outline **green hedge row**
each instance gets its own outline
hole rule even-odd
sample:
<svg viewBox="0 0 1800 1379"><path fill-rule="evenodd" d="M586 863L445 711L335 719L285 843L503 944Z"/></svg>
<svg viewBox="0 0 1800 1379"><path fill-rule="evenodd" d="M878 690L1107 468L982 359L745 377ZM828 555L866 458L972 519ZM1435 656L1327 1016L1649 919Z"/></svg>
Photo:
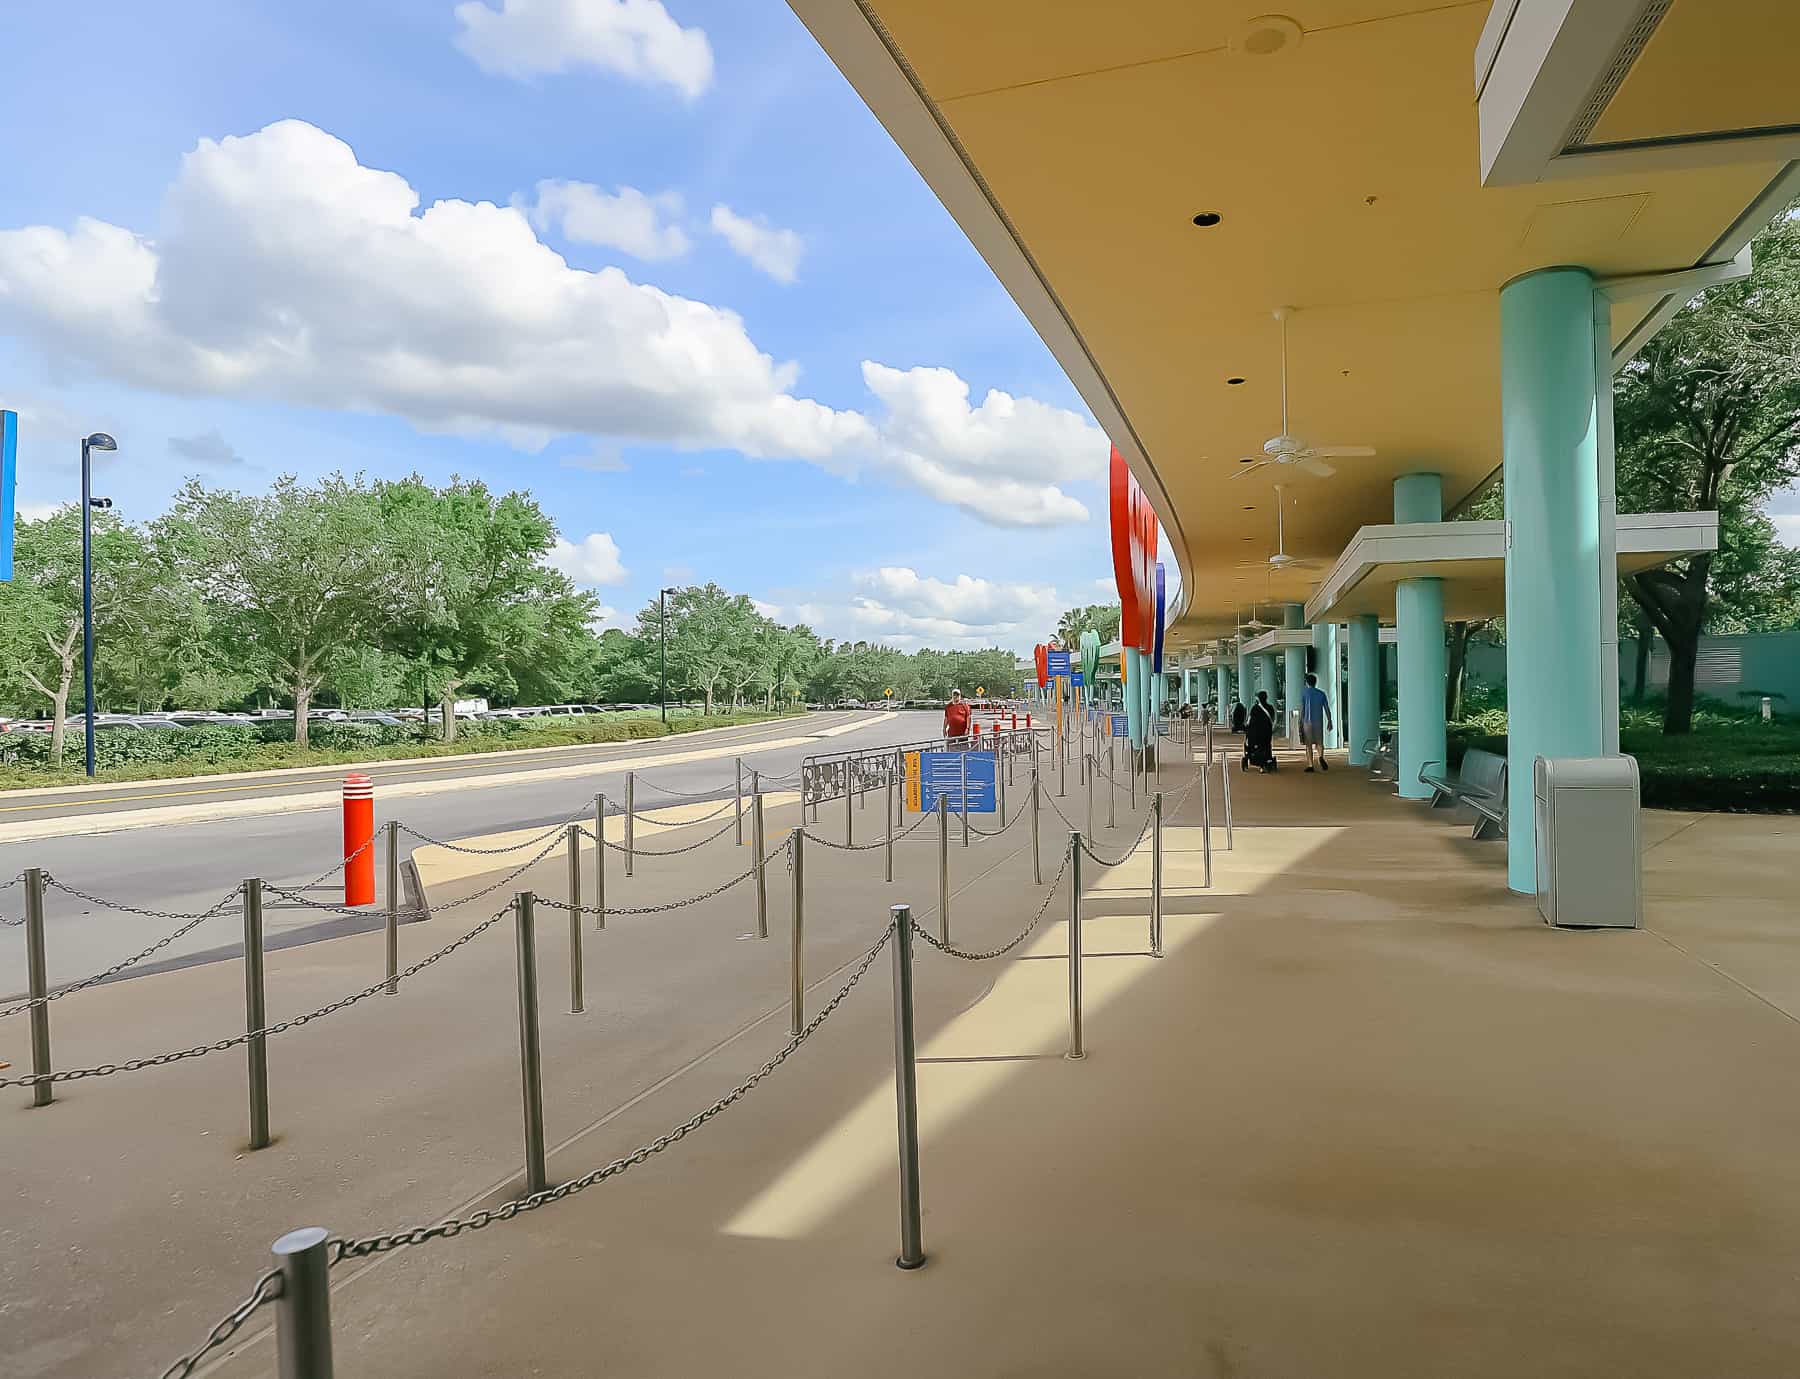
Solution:
<svg viewBox="0 0 1800 1379"><path fill-rule="evenodd" d="M1776 731L1758 735L1735 729L1717 734L1697 734L1685 739L1663 739L1659 733L1645 740L1642 733L1628 733L1622 746L1638 759L1642 804L1646 807L1709 812L1800 813L1800 763L1793 751L1793 734ZM1480 749L1504 756L1507 750L1507 736L1454 725L1450 730L1448 755L1454 768L1469 749Z"/></svg>
<svg viewBox="0 0 1800 1379"><path fill-rule="evenodd" d="M620 715L526 719L458 720L456 743L445 746L434 722L424 744L419 724L317 721L309 726L309 746L321 752L367 752L377 755L404 755L407 746L453 751L466 742L472 751L503 742L508 746L565 745L655 738L735 722L759 721L768 714L742 714L710 718L693 715L673 719L666 727L658 717ZM145 765L180 763L215 767L266 760L268 748L294 743L292 720L270 720L265 722L208 724L186 729L107 730L96 733L96 765L102 772ZM49 772L50 741L49 734L17 733L0 735L0 766ZM83 736L78 724L72 724L65 740L64 768L80 766Z"/></svg>

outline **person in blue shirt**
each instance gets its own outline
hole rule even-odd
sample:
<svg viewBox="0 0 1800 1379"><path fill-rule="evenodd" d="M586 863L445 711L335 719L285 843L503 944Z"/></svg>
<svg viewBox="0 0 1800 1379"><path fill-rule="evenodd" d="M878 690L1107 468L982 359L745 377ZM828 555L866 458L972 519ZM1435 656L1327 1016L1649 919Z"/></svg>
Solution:
<svg viewBox="0 0 1800 1379"><path fill-rule="evenodd" d="M1332 723L1331 713L1328 696L1318 688L1316 675L1307 673L1300 699L1302 741L1306 752L1306 772L1314 771L1315 751L1317 755L1317 766L1320 771L1328 771L1329 767L1323 752L1324 733Z"/></svg>

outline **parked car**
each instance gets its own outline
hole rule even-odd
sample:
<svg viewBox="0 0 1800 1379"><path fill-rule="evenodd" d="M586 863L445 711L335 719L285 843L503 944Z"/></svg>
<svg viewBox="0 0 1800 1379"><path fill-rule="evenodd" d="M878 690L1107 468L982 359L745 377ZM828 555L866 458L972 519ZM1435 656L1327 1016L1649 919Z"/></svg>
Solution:
<svg viewBox="0 0 1800 1379"><path fill-rule="evenodd" d="M348 715L348 720L352 722L367 722L390 726L403 726L403 720L393 713L382 711L351 711Z"/></svg>

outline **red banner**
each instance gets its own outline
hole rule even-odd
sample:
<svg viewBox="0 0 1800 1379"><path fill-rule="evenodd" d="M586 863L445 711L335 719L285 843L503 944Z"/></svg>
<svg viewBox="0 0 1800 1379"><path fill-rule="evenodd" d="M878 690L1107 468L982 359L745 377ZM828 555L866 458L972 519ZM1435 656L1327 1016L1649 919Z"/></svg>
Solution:
<svg viewBox="0 0 1800 1379"><path fill-rule="evenodd" d="M1158 543L1158 522L1145 494L1116 447L1111 452L1110 487L1110 520L1115 579L1122 607L1121 643L1147 654L1153 651L1156 629L1154 577Z"/></svg>

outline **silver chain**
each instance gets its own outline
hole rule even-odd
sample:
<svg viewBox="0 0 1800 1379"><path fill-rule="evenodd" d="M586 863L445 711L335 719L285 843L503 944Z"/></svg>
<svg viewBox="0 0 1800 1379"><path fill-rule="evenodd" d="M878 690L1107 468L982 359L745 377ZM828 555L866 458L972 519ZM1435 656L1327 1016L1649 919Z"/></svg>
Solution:
<svg viewBox="0 0 1800 1379"><path fill-rule="evenodd" d="M436 1224L364 1238L331 1240L333 1264L456 1236L466 1231L475 1231L566 1198L623 1173L673 1145L733 1105L774 1072L825 1023L867 973L893 934L891 926L860 959L845 983L820 1011L751 1076L695 1115L624 1157L618 1158L575 1179L494 1208L476 1211L466 1218L451 1218Z"/></svg>
<svg viewBox="0 0 1800 1379"><path fill-rule="evenodd" d="M37 998L26 1000L0 1011L0 1020L100 983L146 959L177 940L223 910L242 890L241 885L234 888L215 906L194 916L178 928L139 953L89 977L68 984Z"/></svg>
<svg viewBox="0 0 1800 1379"><path fill-rule="evenodd" d="M379 829L350 853L345 855L340 862L336 862L324 872L295 888L305 890L319 885L340 871L352 861L374 845L379 834Z"/></svg>
<svg viewBox="0 0 1800 1379"><path fill-rule="evenodd" d="M388 989L389 981L385 977L373 985L315 1010L279 1023L212 1042L155 1056L99 1065L91 1068L74 1069L0 1079L0 1088L80 1080L161 1066L237 1047L259 1037L271 1037L333 1014ZM397 974L395 982L410 978L471 941L512 911L508 905L449 944Z"/></svg>
<svg viewBox="0 0 1800 1379"><path fill-rule="evenodd" d="M46 871L42 879L46 888L60 891L86 903L103 909L150 918L170 920L189 920L207 918L226 910L241 888L236 886L210 908L199 912L175 912L127 905L92 895L65 884Z"/></svg>
<svg viewBox="0 0 1800 1379"><path fill-rule="evenodd" d="M553 825L525 840L504 846L491 848L473 847L434 838L403 823L398 825L399 830L430 846L437 847L453 853L482 856L501 855L522 850L538 844L553 836L560 836L576 818L572 818ZM577 818L586 818L585 813Z"/></svg>
<svg viewBox="0 0 1800 1379"><path fill-rule="evenodd" d="M549 842L537 853L495 881L472 893L453 901L441 902L434 908L439 911L458 908L481 899L505 886L561 846L561 837ZM366 907L354 908L313 901L293 891L265 884L265 891L304 908L361 918L378 912ZM431 907L417 909L408 907L399 911L400 916L426 918L432 913Z"/></svg>
<svg viewBox="0 0 1800 1379"><path fill-rule="evenodd" d="M863 844L837 842L817 835L804 828L795 831L803 834L810 841L830 849L846 851L864 851L885 847L889 840L885 837ZM914 823L893 835L893 841L898 842L935 817L935 812L922 813Z"/></svg>
<svg viewBox="0 0 1800 1379"><path fill-rule="evenodd" d="M971 822L969 826L972 832L984 838L997 838L1017 824L1024 815L1026 811L1020 810L1014 812L1008 820L999 828L991 831L983 829Z"/></svg>
<svg viewBox="0 0 1800 1379"><path fill-rule="evenodd" d="M271 1270L258 1280L248 1296L214 1326L199 1348L180 1357L164 1371L161 1379L186 1379L208 1353L226 1343L262 1305L280 1296L282 1275L278 1270Z"/></svg>
<svg viewBox="0 0 1800 1379"><path fill-rule="evenodd" d="M1069 853L1065 848L1062 861L1038 910L1022 931L999 947L983 951L974 951L959 949L934 937L922 927L915 926L914 933L929 946L952 957L968 961L985 961L1000 957L1019 945L1036 930L1046 916L1069 866Z"/></svg>
<svg viewBox="0 0 1800 1379"><path fill-rule="evenodd" d="M736 823L735 819L727 822L714 832L694 842L677 848L661 850L649 849L634 844L629 848L624 844L606 840L605 845L617 852L629 852L637 856L660 857L674 856L695 850L715 840L734 827ZM591 841L594 835L584 828L583 832Z"/></svg>

